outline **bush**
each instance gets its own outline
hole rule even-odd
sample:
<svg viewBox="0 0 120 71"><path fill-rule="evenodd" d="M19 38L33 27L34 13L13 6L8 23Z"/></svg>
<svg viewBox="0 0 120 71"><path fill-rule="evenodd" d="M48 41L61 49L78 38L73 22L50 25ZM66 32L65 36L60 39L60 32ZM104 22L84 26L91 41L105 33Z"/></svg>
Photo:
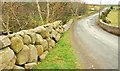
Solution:
<svg viewBox="0 0 120 71"><path fill-rule="evenodd" d="M113 9L113 6L111 6L110 9Z"/></svg>
<svg viewBox="0 0 120 71"><path fill-rule="evenodd" d="M100 17L100 19L105 19L106 16L104 12L103 11Z"/></svg>
<svg viewBox="0 0 120 71"><path fill-rule="evenodd" d="M101 19L104 20L102 21L108 24L110 24L112 22L105 18Z"/></svg>
<svg viewBox="0 0 120 71"><path fill-rule="evenodd" d="M110 14L109 13L111 10L112 9L107 9L106 12L106 14Z"/></svg>
<svg viewBox="0 0 120 71"><path fill-rule="evenodd" d="M103 21L104 22L106 23L106 18L102 19Z"/></svg>
<svg viewBox="0 0 120 71"><path fill-rule="evenodd" d="M111 10L112 9L108 9L104 12L101 13L106 16L107 18L107 16Z"/></svg>
<svg viewBox="0 0 120 71"><path fill-rule="evenodd" d="M106 18L109 13L111 10L112 9L107 9L104 13L103 11L100 17L100 19L104 20L102 21L109 24L110 23L112 22L107 19Z"/></svg>

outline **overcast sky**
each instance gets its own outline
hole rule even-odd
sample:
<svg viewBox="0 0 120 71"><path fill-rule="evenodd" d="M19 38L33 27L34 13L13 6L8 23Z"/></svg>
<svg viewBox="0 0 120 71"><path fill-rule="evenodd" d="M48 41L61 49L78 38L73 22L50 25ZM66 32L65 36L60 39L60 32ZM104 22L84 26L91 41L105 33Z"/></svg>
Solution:
<svg viewBox="0 0 120 71"><path fill-rule="evenodd" d="M120 1L120 0L82 0L83 1L89 4L100 4L100 1L102 1L102 4L118 4L118 2L120 5L120 2L118 1Z"/></svg>
<svg viewBox="0 0 120 71"><path fill-rule="evenodd" d="M83 1L89 4L100 4L100 1L102 1L102 4L118 4L118 3L120 0L82 0ZM42 2L47 2L45 1L54 2L72 2L70 1L77 2L81 2L81 0L39 0L37 1ZM35 2L36 0L0 0L0 1L7 2ZM120 3L119 2L119 4L120 4Z"/></svg>

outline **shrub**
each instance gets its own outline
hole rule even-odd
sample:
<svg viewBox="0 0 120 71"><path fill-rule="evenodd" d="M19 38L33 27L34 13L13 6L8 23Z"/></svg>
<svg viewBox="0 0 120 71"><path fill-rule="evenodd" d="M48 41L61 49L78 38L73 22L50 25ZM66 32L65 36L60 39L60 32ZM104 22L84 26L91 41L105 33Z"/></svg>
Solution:
<svg viewBox="0 0 120 71"><path fill-rule="evenodd" d="M113 6L111 6L110 9L113 9Z"/></svg>
<svg viewBox="0 0 120 71"><path fill-rule="evenodd" d="M110 23L112 22L107 19L106 18L109 13L111 10L112 9L107 9L104 13L103 11L100 17L100 19L104 20L102 21L109 24Z"/></svg>
<svg viewBox="0 0 120 71"><path fill-rule="evenodd" d="M106 18L101 19L104 20L102 21L106 23Z"/></svg>
<svg viewBox="0 0 120 71"><path fill-rule="evenodd" d="M106 16L104 12L103 11L100 17L100 19L104 19Z"/></svg>

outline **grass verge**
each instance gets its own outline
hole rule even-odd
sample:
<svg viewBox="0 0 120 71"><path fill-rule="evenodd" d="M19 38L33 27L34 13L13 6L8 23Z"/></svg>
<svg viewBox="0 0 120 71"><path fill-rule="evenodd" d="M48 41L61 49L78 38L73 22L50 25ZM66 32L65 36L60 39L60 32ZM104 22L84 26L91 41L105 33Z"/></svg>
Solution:
<svg viewBox="0 0 120 71"><path fill-rule="evenodd" d="M69 34L70 36L70 30L69 30L65 32L62 36L60 40L61 41L58 41L57 45L56 43L56 48L55 48L51 51L49 52L46 58L46 59L41 62L39 62L39 64L34 68L37 69L73 69L80 68L80 66L81 65L77 64L77 59L73 52L73 49L71 43L70 38Z"/></svg>

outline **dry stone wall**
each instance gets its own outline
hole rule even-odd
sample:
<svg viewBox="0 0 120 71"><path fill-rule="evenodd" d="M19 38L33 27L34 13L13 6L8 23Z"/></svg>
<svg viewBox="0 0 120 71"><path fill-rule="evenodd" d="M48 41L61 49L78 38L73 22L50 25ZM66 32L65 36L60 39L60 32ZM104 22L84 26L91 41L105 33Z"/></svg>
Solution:
<svg viewBox="0 0 120 71"><path fill-rule="evenodd" d="M104 22L100 19L98 25L105 30L109 32L117 35L120 36L120 27L118 26L113 26Z"/></svg>
<svg viewBox="0 0 120 71"><path fill-rule="evenodd" d="M11 34L4 36L5 35L0 36L0 71L6 69L31 69L37 64L39 60L42 61L46 56L51 49L55 47L55 43L60 39L61 35L63 32L63 26L61 22L62 21L55 21L57 22L46 24L48 25L39 26L33 29L25 30L23 30L19 32Z"/></svg>

